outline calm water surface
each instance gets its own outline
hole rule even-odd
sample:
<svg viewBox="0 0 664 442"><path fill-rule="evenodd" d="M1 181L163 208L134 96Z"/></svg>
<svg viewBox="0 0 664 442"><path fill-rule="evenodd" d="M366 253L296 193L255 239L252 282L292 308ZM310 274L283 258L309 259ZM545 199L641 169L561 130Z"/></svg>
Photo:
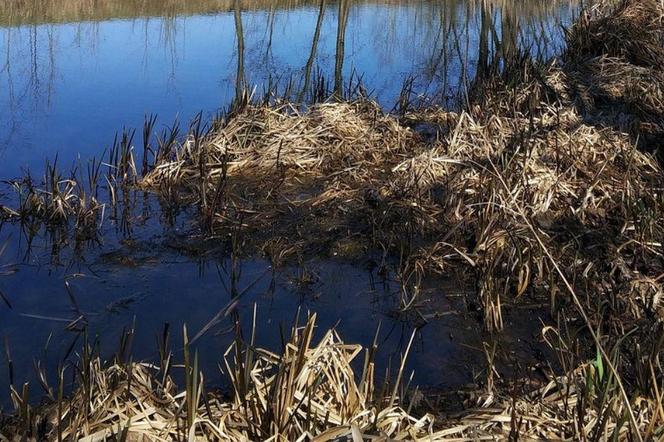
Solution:
<svg viewBox="0 0 664 442"><path fill-rule="evenodd" d="M474 77L479 58L485 64L494 50L510 50L515 42L540 54L552 53L561 43L560 23L568 23L574 9L568 2L532 0L518 1L455 0L392 2L286 2L280 1L246 2L196 1L178 2L113 0L33 1L5 0L0 11L0 177L15 176L23 168L41 167L45 159L57 156L65 162L100 154L121 127L140 127L146 114L158 114L161 123L170 124L177 118L186 123L198 112L211 116L228 105L235 95L238 82L257 89L258 96L269 84L292 85L293 95L310 88L321 74L330 87L359 78L369 91L388 107L394 105L405 79L414 77L416 91L438 99L453 96Z"/></svg>
<svg viewBox="0 0 664 442"><path fill-rule="evenodd" d="M457 96L490 62L521 48L539 56L551 55L562 45L561 25L569 23L577 6L575 1L506 0L374 1L309 2L303 1L147 0L5 0L0 7L0 178L13 178L28 169L39 175L47 158L67 165L99 155L122 127L140 127L146 114L157 114L162 125L188 121L200 111L208 118L226 107L243 87L256 87L257 95L273 86L305 101L320 80L330 89L360 82L388 109L396 102L405 79L413 78L414 92L440 103ZM222 253L189 255L172 244L187 225L163 227L157 215L149 221L136 214L133 221L139 225L130 233L108 222L102 243L77 251L60 251L43 235L34 236L17 226L3 226L0 235L9 246L1 258L8 274L0 278L0 287L13 308L0 303L0 333L10 344L18 378L28 378L35 357L56 364L78 334L62 329L75 315L66 281L95 332L105 337L104 348L110 352L121 329L135 320L139 331L134 346L140 357L154 355L154 337L166 321L179 331L184 322L197 331L230 301L229 285L235 280L244 292L237 310L247 327L254 303L259 309L259 337L265 346L277 348L279 323L288 327L298 308L318 312L322 328L338 324L343 336L353 342L371 343L377 322L383 321L384 361L397 356L415 326L426 323L420 317L414 322L394 315L398 286L392 279L378 277L369 260L350 264L325 259L272 273L267 262L245 259L239 279L229 274L230 258ZM427 323L420 331L410 367L417 369L416 380L427 385L450 386L472 381L473 369L483 364L482 335L460 296L464 290L450 281L436 281L428 288ZM214 368L230 339L227 317L198 344L211 356L204 365ZM533 336L537 323L516 331L517 336ZM528 345L507 337L518 351L529 352ZM302 271L310 272L311 282L301 285ZM7 372L2 369L0 385L6 384Z"/></svg>

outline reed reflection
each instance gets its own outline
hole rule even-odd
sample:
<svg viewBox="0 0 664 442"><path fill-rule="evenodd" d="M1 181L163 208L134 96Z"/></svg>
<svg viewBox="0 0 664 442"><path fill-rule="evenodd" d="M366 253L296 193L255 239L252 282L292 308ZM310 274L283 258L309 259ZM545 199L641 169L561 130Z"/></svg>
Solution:
<svg viewBox="0 0 664 442"><path fill-rule="evenodd" d="M563 39L559 26L570 19L576 1L452 0L421 2L329 0L304 1L214 0L148 2L129 0L101 1L93 9L91 0L37 2L9 0L0 6L0 52L5 60L0 69L0 106L5 111L0 118L0 148L14 147L0 169L3 175L14 175L23 167L33 167L56 154L65 159L93 156L122 127L138 127L146 114L158 114L167 121L179 117L186 121L202 110L206 116L230 104L245 90L288 92L289 98L300 101L314 100L333 92L342 95L345 82L360 77L364 85L385 107L393 106L406 79L412 79L413 91L436 101L448 101L459 96L477 76L485 75L490 66L520 50L530 50L540 56L551 55Z"/></svg>

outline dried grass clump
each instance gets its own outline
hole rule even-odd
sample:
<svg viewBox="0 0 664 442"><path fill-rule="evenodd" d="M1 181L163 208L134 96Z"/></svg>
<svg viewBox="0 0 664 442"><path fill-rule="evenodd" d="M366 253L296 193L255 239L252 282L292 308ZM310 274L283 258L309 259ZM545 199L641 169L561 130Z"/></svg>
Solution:
<svg viewBox="0 0 664 442"><path fill-rule="evenodd" d="M615 6L601 3L583 14L569 31L567 38L567 48L563 58L571 95L577 99L591 119L606 125L611 125L640 137L643 145L656 150L664 135L664 37L664 4L657 0L622 0Z"/></svg>
<svg viewBox="0 0 664 442"><path fill-rule="evenodd" d="M418 135L381 110L377 104L366 99L360 99L347 103L328 103L315 105L304 113L287 104L276 108L250 105L237 110L206 135L189 136L185 142L160 155L155 164L141 181L140 185L180 204L198 204L206 224L213 232L238 225L258 237L269 231L269 238L259 238L266 244L279 244L275 239L287 237L300 250L326 253L349 238L371 234L374 216L385 197L382 183L390 174L390 169L422 146ZM281 252L274 249L272 255L279 256Z"/></svg>
<svg viewBox="0 0 664 442"><path fill-rule="evenodd" d="M0 217L7 220L18 220L23 223L43 225L48 229L56 229L71 226L78 239L88 239L94 237L104 212L105 204L99 200L96 188L96 176L92 176L93 169L98 174L99 163L93 163L88 171L91 184L88 188L76 174L75 170L69 178L62 175L57 168L57 164L48 164L41 183L37 184L30 175L18 180L9 182L9 186L16 196L16 206L12 208L2 205Z"/></svg>
<svg viewBox="0 0 664 442"><path fill-rule="evenodd" d="M586 123L609 127L628 133L639 142L639 147L652 151L657 150L664 136L664 24L664 5L658 0L609 0L597 3L582 12L580 17L566 33L566 47L561 56L546 63L533 62L526 53L505 61L500 72L478 79L471 89L471 98L484 108L503 115L516 111L528 115L538 115L541 102L577 108Z"/></svg>
<svg viewBox="0 0 664 442"><path fill-rule="evenodd" d="M145 186L161 185L164 181L186 186L196 185L200 174L200 161L204 162L207 180L218 179L222 171L229 176L244 174L257 177L272 174L281 169L286 175L292 170L301 177L343 173L349 179L357 179L368 172L366 169L382 163L403 152L408 144L414 139L412 132L400 126L396 120L384 114L377 104L364 100L349 103L328 103L316 105L303 114L290 105L274 108L263 106L248 106L232 116L218 131L209 135L197 146L197 140L190 139L165 162L156 166L142 181ZM202 152L193 152L199 148Z"/></svg>
<svg viewBox="0 0 664 442"><path fill-rule="evenodd" d="M441 272L459 263L470 263L479 279L478 287L484 308L486 325L490 328L502 328L501 300L517 298L525 293L550 292L553 287L561 285L547 260L542 259L541 241L551 250L557 260L572 273L583 274L586 281L603 285L617 275L611 269L615 262L629 263L630 278L644 267L656 278L660 267L654 264L658 253L644 244L662 236L662 224L654 215L661 209L662 171L655 159L637 150L627 135L585 124L581 116L571 107L541 107L539 116L505 116L463 113L445 130L447 134L435 147L397 166L392 181L396 186L419 188L416 200L438 205L437 218L443 240L434 240L421 251L420 265L437 268ZM647 255L654 261L639 261Z"/></svg>
<svg viewBox="0 0 664 442"><path fill-rule="evenodd" d="M621 108L632 114L643 117L650 116L650 120L660 118L664 102L664 75L659 68L655 69L648 67L640 66L625 62L624 59L604 56L587 60L579 68L579 74L593 80L588 82L589 88L585 94L593 101L584 104L589 108L595 107L597 102L604 103L619 103L624 102L625 107Z"/></svg>
<svg viewBox="0 0 664 442"><path fill-rule="evenodd" d="M664 19L663 6L659 0L619 0L618 2L606 1L599 2L591 8L586 10L570 29L567 38L566 57L577 60L583 58L608 57L623 59L631 64L647 67L661 67L664 63Z"/></svg>
<svg viewBox="0 0 664 442"><path fill-rule="evenodd" d="M443 424L448 430L439 430L451 440L508 440L516 438L520 440L585 440L595 438L606 438L623 441L630 440L659 440L664 429L656 423L658 419L657 403L645 397L634 398L632 410L628 410L615 393L613 382L605 373L600 374L594 365L588 364L578 368L567 376L553 379L544 386L528 394L515 397L478 398L482 403L474 409L468 410L458 417ZM635 412L638 427L635 431L625 420L626 413Z"/></svg>
<svg viewBox="0 0 664 442"><path fill-rule="evenodd" d="M10 430L16 441L31 435L42 440L76 440L89 442L107 440L274 441L314 440L325 441L376 438L380 440L443 440L433 429L434 418L429 414L416 419L399 406L396 389L381 396L374 391L373 356L375 349L366 352L363 375L358 379L351 367L352 362L363 350L361 346L344 344L334 330L327 331L316 346L312 344L315 322L313 315L303 327L295 327L283 353L279 355L236 341L224 356L234 391L232 399L216 393L203 391L204 379L198 368L198 355L192 356L185 336L185 391L178 391L170 376L171 355L166 356L159 367L143 363L115 362L104 366L99 357L84 352L73 395L35 409L21 408L20 395L15 396L18 409L25 409L25 416L20 413ZM23 420L48 422L41 426L41 434L35 434L36 428Z"/></svg>

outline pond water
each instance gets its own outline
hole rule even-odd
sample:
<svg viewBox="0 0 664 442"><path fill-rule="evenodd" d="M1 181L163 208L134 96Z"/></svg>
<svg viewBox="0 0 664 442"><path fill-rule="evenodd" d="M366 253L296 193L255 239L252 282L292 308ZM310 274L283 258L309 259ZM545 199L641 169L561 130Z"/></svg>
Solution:
<svg viewBox="0 0 664 442"><path fill-rule="evenodd" d="M576 1L504 0L375 1L191 0L4 0L0 6L0 178L14 178L27 169L39 175L47 158L66 165L100 155L122 127L140 127L146 114L158 114L159 125L170 125L176 118L185 123L200 112L207 118L223 110L244 87L256 88L256 96L272 89L306 101L322 82L328 90L349 88L360 83L388 110L397 101L404 82L411 78L414 94L435 102L450 103L492 62L520 48L543 58L554 54L562 45L562 26L570 22L577 7ZM64 327L82 311L94 333L100 333L105 351L111 351L121 330L136 321L138 333L134 345L138 357L153 357L155 336L167 321L178 334L185 322L191 330L199 330L230 301L232 281L244 292L237 309L244 327L249 327L254 303L259 307L258 342L273 349L279 345L279 324L289 327L298 308L317 312L321 329L336 324L348 342L371 343L377 324L383 321L383 362L398 356L414 327L423 325L408 368L416 369L416 382L429 386L450 387L471 381L484 362L481 327L464 303L465 288L450 280L430 281L424 317L406 318L396 315L399 287L393 277L378 276L370 258L351 263L323 259L272 272L268 262L245 259L231 266L232 259L222 250L188 253L179 246L188 227L186 216L175 225L163 226L158 216L144 217L137 213L131 233L108 220L101 243L78 250L60 250L41 232L27 232L18 225L2 225L0 237L8 246L1 258L6 272L0 279L0 287L12 308L0 301L0 335L10 343L16 378L29 378L35 357L54 365L65 355L76 334ZM231 318L225 317L198 343L209 357L203 365L213 370L230 340ZM539 324L519 324L513 328L514 337L505 337L514 352L532 356L531 339ZM8 371L0 369L0 385L6 385ZM230 268L242 268L239 278Z"/></svg>
<svg viewBox="0 0 664 442"><path fill-rule="evenodd" d="M161 124L170 124L177 118L187 123L198 111L209 117L230 104L239 82L262 93L270 84L278 84L281 91L290 82L294 96L311 89L322 75L329 87L359 79L374 96L389 109L396 101L406 78L414 78L416 92L438 99L456 96L459 90L473 79L478 61L486 65L494 51L509 51L514 43L543 56L555 52L561 43L561 25L571 21L574 1L510 0L493 1L461 0L391 2L326 1L322 3L275 0L241 2L201 0L186 1L66 0L28 1L4 0L0 8L0 177L15 176L23 168L43 167L44 159L58 157L64 162L100 154L122 127L140 127L146 114L157 114Z"/></svg>
<svg viewBox="0 0 664 442"><path fill-rule="evenodd" d="M40 361L52 374L65 359L73 361L82 341L81 326L87 323L91 342L98 338L101 354L108 357L118 351L122 332L136 326L131 355L137 359L157 360L157 339L167 323L172 333L171 343L177 361L182 359L182 330L186 324L190 338L212 325L195 343L209 387L224 386L227 378L217 369L233 339L236 320L246 337L251 332L255 307L258 345L278 352L299 311L300 323L311 313L317 313L318 337L327 329L335 326L345 341L371 346L379 326L377 363L380 377L388 367L397 366L413 331L417 335L406 366L418 385L440 391L474 383L486 365L484 345L492 339L482 332L480 311L466 302L470 287L451 278L426 281L418 298L418 311L399 313L401 285L393 273L385 274L379 270L377 256L347 262L324 257L275 269L265 259L233 258L224 246L201 244L191 238L185 217L170 228L158 224L156 216L141 224L141 215L135 214L132 235L110 226L104 229L104 242L72 247L73 240L54 239L49 235L32 235L16 226L6 224L1 231L8 244L0 260L0 289L10 305L0 305L1 332L12 360L14 382L35 381L35 361ZM506 315L508 332L495 341L500 345L497 363L506 374L523 375L519 368L541 364L544 348L538 341L541 322L518 320L523 311ZM8 385L10 374L4 365L0 371L0 385ZM3 396L0 403L8 405L8 397Z"/></svg>

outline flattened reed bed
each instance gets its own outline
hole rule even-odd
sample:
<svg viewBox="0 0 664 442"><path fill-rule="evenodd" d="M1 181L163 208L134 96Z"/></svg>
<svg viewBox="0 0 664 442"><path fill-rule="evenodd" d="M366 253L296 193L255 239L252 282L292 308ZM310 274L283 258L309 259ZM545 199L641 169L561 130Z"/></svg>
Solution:
<svg viewBox="0 0 664 442"><path fill-rule="evenodd" d="M664 78L661 73L664 62L664 8L659 0L619 1L607 15L608 5L601 2L581 16L569 30L567 38L567 49L564 55L565 66L564 71L574 97L588 115L592 115L596 121L628 132L640 139L641 145L652 150L658 150L664 137Z"/></svg>
<svg viewBox="0 0 664 442"><path fill-rule="evenodd" d="M327 330L314 345L316 319L314 314L303 326L295 326L282 352L278 354L256 347L253 334L249 343L239 337L223 355L224 369L232 385L232 394L225 395L216 390L206 391L204 374L198 369L198 354L190 349L185 327L184 332L184 360L178 365L168 347L169 335L165 334L160 342L160 362L156 364L126 360L127 346L109 361L103 361L89 341L84 342L79 358L71 367L59 369L58 386L51 387L44 378L43 386L52 400L34 409L29 402L30 390L26 383L20 390L12 385L11 394L18 413L0 424L0 440L76 440L88 442L110 440L175 441L345 441L376 440L435 441L503 440L517 437L521 440L581 440L596 434L612 435L618 440L634 440L633 429L626 425L624 415L628 412L616 397L608 395L615 383L596 365L586 363L564 376L553 377L541 388L517 397L487 391L469 400L469 410L457 415L445 417L411 411L419 396L417 391L410 391L403 370L412 341L407 346L394 382L377 383L374 378L376 345L368 349L344 343L335 330ZM636 396L629 411L636 413L637 430L646 435L661 436L663 429L657 422L658 407L649 397ZM73 370L74 392L68 397L62 395L68 369ZM171 375L182 370L185 387L179 390ZM357 357L364 360L359 376L350 365ZM130 343L134 331L130 330L121 342Z"/></svg>
<svg viewBox="0 0 664 442"><path fill-rule="evenodd" d="M389 251L405 252L413 272L443 272L458 266L471 268L478 280L489 328L501 329L500 298L514 299L525 293L549 292L554 278L520 213L525 212L547 245L570 270L604 281L614 262L631 262L626 279L655 278L659 268L634 261L657 255L647 242L656 242L662 227L656 217L661 207L661 167L651 155L638 151L628 135L588 124L573 106L539 103L536 115L488 114L477 108L457 113L434 111L407 114L402 121L381 111L373 103L361 102L317 105L303 115L288 106L275 109L247 106L203 140L189 140L166 156L138 183L145 188L199 205L214 232L241 225L250 239L253 232L264 242L262 249L272 255L281 253L273 247L287 237L289 253L334 250L333 245L353 240ZM438 126L439 139L428 142L407 126L421 123ZM589 267L594 261L606 264L608 268ZM585 243L604 238L589 249Z"/></svg>
<svg viewBox="0 0 664 442"><path fill-rule="evenodd" d="M379 391L374 383L374 348L365 351L363 373L358 377L351 367L351 362L364 352L361 346L344 344L334 329L325 332L317 344L313 344L316 319L314 314L303 326L295 326L281 355L255 347L253 342L243 342L239 337L224 354L225 369L233 387L232 397L204 391L204 376L198 369L198 355L191 352L184 328L184 368L185 391L178 390L170 375L176 366L167 347L161 347L161 363L157 366L144 363L124 362L118 357L104 364L86 341L75 377L77 387L70 398L63 398L60 385L57 401L33 414L29 405L23 404L25 394L12 389L12 398L23 412L5 427L20 435L60 440L100 441L115 437L124 440L248 441L253 440L279 441L312 440L331 441L376 436L381 440L440 440L433 430L433 416L412 417L399 405L398 389L385 383ZM402 378L400 371L395 385L400 385ZM65 381L61 371L60 384Z"/></svg>

